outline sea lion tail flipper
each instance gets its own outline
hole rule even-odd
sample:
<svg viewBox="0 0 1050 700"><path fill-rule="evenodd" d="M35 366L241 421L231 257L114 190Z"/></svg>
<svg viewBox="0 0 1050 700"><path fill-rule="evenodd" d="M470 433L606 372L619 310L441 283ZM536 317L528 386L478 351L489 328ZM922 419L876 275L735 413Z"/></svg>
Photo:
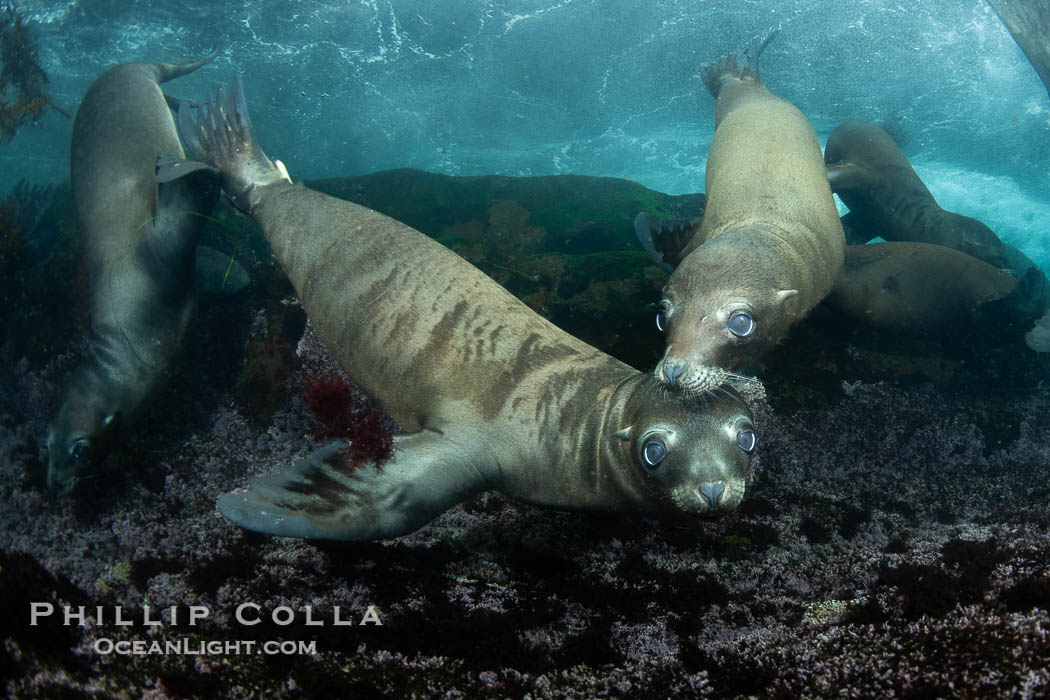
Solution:
<svg viewBox="0 0 1050 700"><path fill-rule="evenodd" d="M236 261L234 256L207 246L199 245L196 248L195 266L196 288L201 301L211 301L234 295L250 283L250 277L242 265Z"/></svg>
<svg viewBox="0 0 1050 700"><path fill-rule="evenodd" d="M213 97L200 106L194 119L192 106L187 103L181 105L178 114L179 130L191 157L214 166L223 174L223 188L234 204L244 211L250 211L250 194L254 188L290 179L279 160L275 165L264 153L255 138L241 83L235 79L228 97L221 86Z"/></svg>
<svg viewBox="0 0 1050 700"><path fill-rule="evenodd" d="M684 257L683 253L695 234L702 219L698 217L675 219L653 216L641 211L636 217L634 224L636 236L654 264L669 273L673 271Z"/></svg>
<svg viewBox="0 0 1050 700"><path fill-rule="evenodd" d="M223 516L242 528L273 535L349 541L392 538L413 532L455 504L485 489L486 481L462 446L464 442L451 440L441 433L426 430L396 437L393 457L378 469L369 464L356 469L339 458L345 443L331 443L283 472L251 479L248 491L225 494L218 499L218 508Z"/></svg>

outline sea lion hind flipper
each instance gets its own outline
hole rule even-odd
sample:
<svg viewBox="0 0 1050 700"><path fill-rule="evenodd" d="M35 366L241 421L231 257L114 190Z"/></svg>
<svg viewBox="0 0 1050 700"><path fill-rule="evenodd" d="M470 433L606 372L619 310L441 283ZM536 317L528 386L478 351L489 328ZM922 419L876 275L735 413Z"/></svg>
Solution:
<svg viewBox="0 0 1050 700"><path fill-rule="evenodd" d="M266 156L256 140L241 83L236 77L228 96L220 85L215 95L199 106L195 120L192 105L185 103L180 106L178 113L179 131L192 158L212 165L222 173L224 190L236 206L244 211L249 210L251 193L257 187L289 179L285 173Z"/></svg>
<svg viewBox="0 0 1050 700"><path fill-rule="evenodd" d="M273 535L348 541L392 538L413 532L452 506L486 488L485 479L463 447L464 442L453 441L438 432L424 431L395 437L394 456L377 470L372 464L354 468L343 463L339 457L345 443L332 443L313 453L304 460L278 473L251 479L248 491L222 495L218 501L218 507L223 516L242 528Z"/></svg>
<svg viewBox="0 0 1050 700"><path fill-rule="evenodd" d="M713 97L717 99L726 78L752 81L761 86L759 62L762 53L779 30L774 28L763 40L753 53L749 50L743 51L744 65L740 66L737 53L731 53L706 66L701 69L701 76L705 85Z"/></svg>
<svg viewBox="0 0 1050 700"><path fill-rule="evenodd" d="M675 269L684 257L683 253L695 234L702 219L698 217L675 219L653 216L641 211L635 218L634 225L636 236L654 264L669 273Z"/></svg>

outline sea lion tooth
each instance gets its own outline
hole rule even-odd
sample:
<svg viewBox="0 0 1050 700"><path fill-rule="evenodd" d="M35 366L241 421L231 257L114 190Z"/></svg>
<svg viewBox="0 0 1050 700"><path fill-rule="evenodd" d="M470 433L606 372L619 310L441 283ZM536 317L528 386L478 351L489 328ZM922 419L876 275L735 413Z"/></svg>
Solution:
<svg viewBox="0 0 1050 700"><path fill-rule="evenodd" d="M86 358L67 378L59 403L49 424L47 488L68 490L109 452L117 437L166 376L194 309L194 251L203 221L219 195L217 175L207 170L187 168L155 182L155 161L162 152L181 158L183 153L172 115L159 84L195 70L214 57L217 51L197 61L183 64L126 63L110 68L92 83L80 104L73 125L70 162L71 183L80 224L91 289L91 332Z"/></svg>
<svg viewBox="0 0 1050 700"><path fill-rule="evenodd" d="M716 127L707 162L705 207L699 229L681 252L681 259L664 289L657 323L667 333L667 348L654 373L658 380L681 391L705 392L724 379L727 371L753 360L775 345L790 327L823 299L842 270L845 241L815 132L798 109L768 92L762 84L757 64L739 66L736 55L728 55L703 69L703 81L716 100ZM673 254L668 246L661 259L672 260Z"/></svg>
<svg viewBox="0 0 1050 700"><path fill-rule="evenodd" d="M221 514L242 527L270 534L348 540L392 538L411 532L457 502L491 488L528 503L559 508L617 510L692 517L716 515L738 507L750 477L754 427L749 408L731 387L698 398L667 391L649 374L639 372L553 326L472 265L428 237L376 211L290 183L258 145L251 130L243 93L238 80L229 94L213 98L193 116L185 106L178 117L198 157L221 172L224 190L260 227L297 292L311 323L344 370L408 432L397 437L390 461L353 470L334 458L341 446L331 445L279 473L253 479L247 492L227 494L218 501Z"/></svg>

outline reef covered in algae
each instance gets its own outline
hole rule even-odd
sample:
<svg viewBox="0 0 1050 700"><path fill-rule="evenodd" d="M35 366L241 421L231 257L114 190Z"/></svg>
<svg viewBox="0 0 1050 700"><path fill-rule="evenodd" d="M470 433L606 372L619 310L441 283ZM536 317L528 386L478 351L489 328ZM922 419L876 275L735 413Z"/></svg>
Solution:
<svg viewBox="0 0 1050 700"><path fill-rule="evenodd" d="M311 377L339 375L259 234L236 211L220 207L201 242L236 255L253 282L226 300L203 304L169 388L124 444L73 499L44 492L46 422L65 374L75 363L84 323L76 225L61 187L42 205L56 241L48 258L4 257L4 310L0 378L0 596L11 613L0 617L0 677L14 697L393 696L443 697L820 696L1042 695L1050 692L1050 386L1050 365L1015 338L934 342L882 337L819 309L757 368L766 388L751 391L759 439L756 478L738 514L688 525L627 516L567 513L524 506L494 493L471 499L410 536L380 543L332 544L264 537L234 528L214 510L217 495L243 485L246 476L275 470L311 451L318 422L302 398ZM638 211L685 217L703 207L703 196L669 197L627 181L597 178L452 178L410 170L309 183L398 217L458 251L554 322L643 370L652 367L664 344L652 321L664 277L635 243L631 220ZM182 641L199 642L314 642L316 654L266 654L235 647L209 654L102 654L116 641ZM62 625L61 607L104 608L102 622ZM57 613L30 625L31 603L52 603ZM208 616L189 626L189 606L206 606ZM258 625L238 623L236 609L249 602L248 616ZM117 605L131 625L113 623Z"/></svg>

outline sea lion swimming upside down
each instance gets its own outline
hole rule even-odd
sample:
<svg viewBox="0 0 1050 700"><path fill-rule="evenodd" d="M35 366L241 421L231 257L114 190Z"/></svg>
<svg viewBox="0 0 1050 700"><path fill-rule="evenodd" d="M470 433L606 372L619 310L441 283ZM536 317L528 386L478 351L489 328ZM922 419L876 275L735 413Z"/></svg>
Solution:
<svg viewBox="0 0 1050 700"><path fill-rule="evenodd" d="M67 378L60 403L50 422L47 442L49 458L47 484L50 489L70 490L89 468L100 462L126 427L167 377L195 309L195 250L204 219L219 197L219 179L207 171L176 173L162 184L154 181L158 154L181 157L183 151L161 83L189 73L212 59L216 53L187 64L126 63L110 68L92 83L78 108L73 127L70 164L71 178L91 286L91 334L86 358Z"/></svg>
<svg viewBox="0 0 1050 700"><path fill-rule="evenodd" d="M761 83L757 65L738 67L736 56L731 54L703 70L704 82L716 100L716 126L706 165L706 205L702 222L665 287L656 325L667 333L667 349L656 369L657 379L690 395L702 394L733 375L726 371L755 358L775 344L792 325L822 300L842 271L845 242L839 217L827 180L819 142L810 124L798 109L768 92Z"/></svg>
<svg viewBox="0 0 1050 700"><path fill-rule="evenodd" d="M666 391L651 375L638 372L553 326L460 257L406 225L361 206L293 185L284 171L269 160L254 139L242 91L237 83L228 99L220 92L194 123L189 106L180 109L180 125L189 150L221 172L227 195L257 222L297 292L312 323L341 366L410 433L396 437L393 458L380 468L352 469L335 459L341 445L332 444L280 473L252 479L248 492L223 495L217 505L224 516L242 527L271 534L346 540L391 538L412 532L455 504L484 490L497 490L532 504L573 509L631 510L658 514L707 515L734 509L742 500L756 436L748 408L731 388L701 400Z"/></svg>

